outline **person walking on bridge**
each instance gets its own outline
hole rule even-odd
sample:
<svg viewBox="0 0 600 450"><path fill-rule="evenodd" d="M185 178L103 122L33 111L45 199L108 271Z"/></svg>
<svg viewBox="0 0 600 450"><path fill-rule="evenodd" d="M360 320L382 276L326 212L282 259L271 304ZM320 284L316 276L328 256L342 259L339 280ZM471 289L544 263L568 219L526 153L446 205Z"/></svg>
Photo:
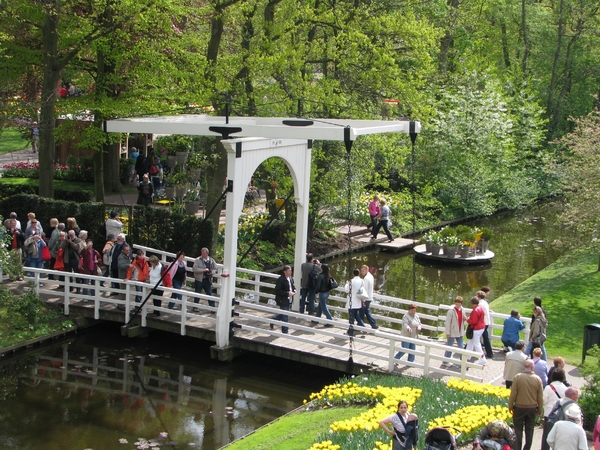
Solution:
<svg viewBox="0 0 600 450"><path fill-rule="evenodd" d="M277 304L282 311L289 311L292 303L293 303L293 296L297 293L292 275L292 269L290 265L285 265L281 276L277 279L275 287L275 300ZM273 320L279 320L285 323L288 323L288 314L281 313L272 317ZM282 333L287 335L289 330L287 326L282 326ZM274 324L271 323L269 328L274 329Z"/></svg>

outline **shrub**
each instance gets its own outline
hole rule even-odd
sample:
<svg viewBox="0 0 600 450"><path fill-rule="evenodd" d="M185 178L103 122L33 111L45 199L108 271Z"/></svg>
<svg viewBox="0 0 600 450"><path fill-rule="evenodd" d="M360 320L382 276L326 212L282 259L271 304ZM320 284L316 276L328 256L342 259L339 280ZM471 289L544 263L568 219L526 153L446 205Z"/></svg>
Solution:
<svg viewBox="0 0 600 450"><path fill-rule="evenodd" d="M74 201L72 202L83 203L90 202L94 195L93 190L81 189L62 189L58 188L54 190L54 199L59 200ZM11 196L19 194L39 195L39 187L30 185L21 185L5 184L0 181L0 198L6 199Z"/></svg>
<svg viewBox="0 0 600 450"><path fill-rule="evenodd" d="M59 313L48 309L32 287L25 293L17 296L13 295L9 289L0 285L0 346L7 346L23 340L30 339L55 331L72 327L74 325L69 321L65 321Z"/></svg>

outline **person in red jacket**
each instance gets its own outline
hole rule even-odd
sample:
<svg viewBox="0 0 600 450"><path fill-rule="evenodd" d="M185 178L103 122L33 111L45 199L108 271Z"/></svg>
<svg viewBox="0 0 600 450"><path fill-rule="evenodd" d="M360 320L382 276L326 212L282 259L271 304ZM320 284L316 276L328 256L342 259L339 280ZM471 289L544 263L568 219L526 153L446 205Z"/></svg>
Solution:
<svg viewBox="0 0 600 450"><path fill-rule="evenodd" d="M484 365L487 363L481 344L481 338L485 328L484 313L483 309L479 305L479 299L476 297L471 297L472 311L467 321L468 325L473 329L473 337L467 341L467 345L466 349L477 352L482 355L478 361L478 364Z"/></svg>

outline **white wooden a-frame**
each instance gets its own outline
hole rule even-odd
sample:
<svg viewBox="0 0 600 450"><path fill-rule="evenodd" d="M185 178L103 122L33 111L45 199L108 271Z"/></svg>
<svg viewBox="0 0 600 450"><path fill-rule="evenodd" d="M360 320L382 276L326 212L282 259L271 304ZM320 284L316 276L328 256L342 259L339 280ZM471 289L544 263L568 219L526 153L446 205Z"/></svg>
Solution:
<svg viewBox="0 0 600 450"><path fill-rule="evenodd" d="M294 269L294 277L298 291L300 287L300 265L304 262L307 243L311 157L311 146L307 140L285 139L244 138L221 141L228 153L228 180L233 181L233 192L227 193L224 256L223 266L229 275L235 275L237 266L238 228L238 221L242 211L246 192L252 176L261 163L270 158L277 157L284 161L290 172L294 186L295 200L297 208L295 248L294 262L290 262ZM216 335L218 347L228 346L229 320L231 316L232 302L235 296L235 276L225 277L222 283L221 300L219 304ZM295 309L299 303L296 298Z"/></svg>

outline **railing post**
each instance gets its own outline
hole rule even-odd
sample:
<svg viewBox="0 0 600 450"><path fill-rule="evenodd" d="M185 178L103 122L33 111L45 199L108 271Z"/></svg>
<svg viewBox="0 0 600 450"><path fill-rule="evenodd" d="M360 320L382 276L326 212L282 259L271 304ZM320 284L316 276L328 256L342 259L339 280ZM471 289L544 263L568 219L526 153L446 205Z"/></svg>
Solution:
<svg viewBox="0 0 600 450"><path fill-rule="evenodd" d="M425 377L426 376L429 374L430 358L430 352L431 348L429 346L425 346L424 365L423 369Z"/></svg>

